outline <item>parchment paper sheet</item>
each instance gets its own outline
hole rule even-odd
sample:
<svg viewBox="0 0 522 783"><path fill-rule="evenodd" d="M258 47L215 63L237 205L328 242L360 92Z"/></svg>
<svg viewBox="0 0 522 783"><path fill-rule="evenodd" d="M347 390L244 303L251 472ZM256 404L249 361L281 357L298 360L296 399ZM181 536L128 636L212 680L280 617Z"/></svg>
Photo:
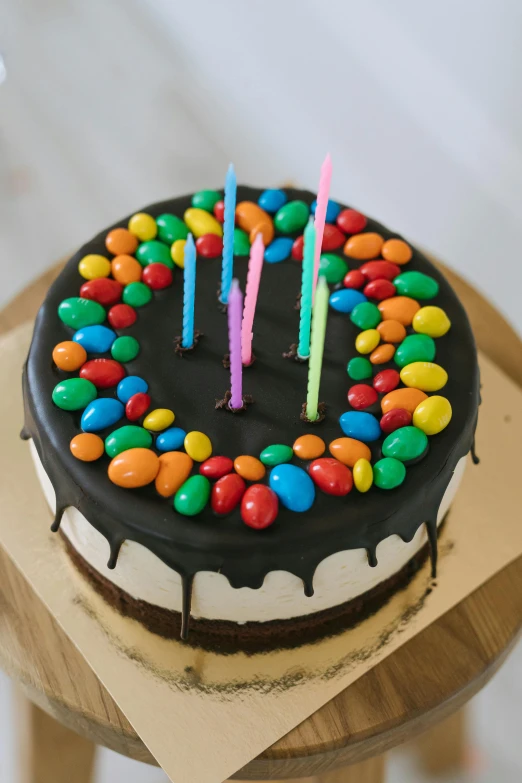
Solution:
<svg viewBox="0 0 522 783"><path fill-rule="evenodd" d="M444 613L522 553L520 454L522 439L522 393L489 360L481 358L483 404L480 409L477 448L482 463L476 467L469 464L441 540L441 554L436 588L428 592L431 582L427 565L410 584L372 618L336 637L295 650L252 656L219 656L156 637L131 620L121 617L101 600L67 560L60 539L49 531L50 515L32 468L28 445L18 438L23 421L20 385L21 366L27 352L32 325L24 325L0 341L0 366L4 377L0 422L0 498L0 542L99 677L173 783L217 783L226 779L376 664Z"/></svg>

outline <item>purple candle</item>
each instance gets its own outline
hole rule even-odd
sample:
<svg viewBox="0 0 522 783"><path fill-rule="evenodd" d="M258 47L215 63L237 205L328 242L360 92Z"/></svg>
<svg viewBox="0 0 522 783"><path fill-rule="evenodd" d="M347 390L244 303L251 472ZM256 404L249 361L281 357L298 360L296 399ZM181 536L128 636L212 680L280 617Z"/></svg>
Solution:
<svg viewBox="0 0 522 783"><path fill-rule="evenodd" d="M242 381L241 333L243 306L243 295L240 288L238 280L234 279L232 282L228 298L228 321L231 387L231 395L229 406L232 409L238 409L243 407Z"/></svg>

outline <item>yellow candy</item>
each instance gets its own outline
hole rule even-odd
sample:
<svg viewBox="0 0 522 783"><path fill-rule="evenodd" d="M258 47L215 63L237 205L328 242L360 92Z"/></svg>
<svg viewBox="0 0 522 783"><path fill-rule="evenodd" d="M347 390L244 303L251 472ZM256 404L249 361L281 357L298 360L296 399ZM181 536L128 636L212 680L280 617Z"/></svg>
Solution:
<svg viewBox="0 0 522 783"><path fill-rule="evenodd" d="M184 269L184 251L186 240L182 239L178 239L172 244L171 249L171 255L172 259L177 266Z"/></svg>
<svg viewBox="0 0 522 783"><path fill-rule="evenodd" d="M447 372L439 365L431 362L413 362L403 368L400 373L400 377L405 386L427 392L437 391L446 385L448 378Z"/></svg>
<svg viewBox="0 0 522 783"><path fill-rule="evenodd" d="M433 338L440 337L447 333L451 326L451 322L443 309L435 306L426 306L417 311L413 318L412 325L414 330L419 333L427 335Z"/></svg>
<svg viewBox="0 0 522 783"><path fill-rule="evenodd" d="M373 470L371 464L368 460L361 458L355 464L353 468L353 478L356 489L360 492L363 493L367 492L371 487L373 483Z"/></svg>
<svg viewBox="0 0 522 783"><path fill-rule="evenodd" d="M157 234L157 223L151 215L144 213L135 213L130 219L128 225L128 230L142 242L151 240L155 238Z"/></svg>
<svg viewBox="0 0 522 783"><path fill-rule="evenodd" d="M201 432L197 431L191 431L186 436L184 440L184 446L187 453L195 462L203 462L211 456L212 452L212 445L208 436Z"/></svg>
<svg viewBox="0 0 522 783"><path fill-rule="evenodd" d="M376 348L380 341L380 333L375 329L369 329L360 333L357 337L355 342L355 346L358 352L362 354L369 354Z"/></svg>
<svg viewBox="0 0 522 783"><path fill-rule="evenodd" d="M415 410L413 416L413 425L422 430L425 434L429 436L437 434L447 427L452 417L452 408L448 399L442 396L435 395L430 397L419 404Z"/></svg>
<svg viewBox="0 0 522 783"><path fill-rule="evenodd" d="M202 209L196 208L188 208L184 214L184 220L192 234L197 238L207 234L214 234L222 237L223 231L222 225L218 222L214 216Z"/></svg>
<svg viewBox="0 0 522 783"><path fill-rule="evenodd" d="M147 415L143 422L143 428L156 432L163 430L170 426L175 421L175 415L172 410L159 408L152 411Z"/></svg>
<svg viewBox="0 0 522 783"><path fill-rule="evenodd" d="M111 264L109 260L103 256L96 254L88 254L82 258L78 265L78 269L81 276L88 280L93 280L99 278L108 277L111 271Z"/></svg>

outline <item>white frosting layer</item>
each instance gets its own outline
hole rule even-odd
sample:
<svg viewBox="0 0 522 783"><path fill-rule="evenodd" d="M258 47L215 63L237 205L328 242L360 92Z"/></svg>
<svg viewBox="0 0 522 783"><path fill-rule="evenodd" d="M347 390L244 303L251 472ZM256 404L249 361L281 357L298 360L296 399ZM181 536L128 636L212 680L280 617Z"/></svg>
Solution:
<svg viewBox="0 0 522 783"><path fill-rule="evenodd" d="M305 597L301 580L286 571L275 571L268 573L261 588L255 590L247 587L233 589L224 575L213 572L199 572L194 579L191 615L197 618L230 620L239 623L250 621L267 621L302 616L341 604L366 592L402 569L427 541L425 527L421 526L410 543L405 543L396 535L390 536L379 544L377 551L378 565L372 569L368 564L366 551L362 549L341 551L323 560L316 570L313 581L314 593L312 597ZM182 594L180 576L143 546L128 540L122 546L115 570L109 570L106 565L109 557L109 545L105 539L77 509L70 507L64 513L61 524L61 530L84 559L104 577L135 598L171 610L181 611ZM460 483L467 459L463 457L457 465L446 491L438 515L438 525L449 508ZM39 479L49 505L54 513L56 501L54 490L31 440L31 449Z"/></svg>

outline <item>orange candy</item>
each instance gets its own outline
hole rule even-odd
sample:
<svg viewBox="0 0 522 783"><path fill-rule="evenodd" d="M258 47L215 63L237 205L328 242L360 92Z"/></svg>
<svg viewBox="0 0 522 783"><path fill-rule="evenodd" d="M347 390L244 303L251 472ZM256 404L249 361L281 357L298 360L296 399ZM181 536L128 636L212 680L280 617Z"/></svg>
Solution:
<svg viewBox="0 0 522 783"><path fill-rule="evenodd" d="M159 471L155 480L155 486L158 493L164 497L168 497L174 494L189 476L193 466L193 461L187 453L178 451L174 451L164 453L159 456Z"/></svg>
<svg viewBox="0 0 522 783"><path fill-rule="evenodd" d="M142 268L139 262L131 255L122 254L115 257L111 263L111 270L113 278L124 285L141 280L142 272Z"/></svg>
<svg viewBox="0 0 522 783"><path fill-rule="evenodd" d="M84 364L87 359L87 354L84 348L78 343L71 341L65 341L56 345L53 350L52 357L57 367L62 370L70 372L77 370Z"/></svg>
<svg viewBox="0 0 522 783"><path fill-rule="evenodd" d="M266 470L262 462L253 456L245 455L241 455L234 460L234 470L244 479L250 481L258 481L264 477Z"/></svg>
<svg viewBox="0 0 522 783"><path fill-rule="evenodd" d="M406 336L406 330L403 324L395 320L383 320L376 327L381 336L382 342L393 343L400 343Z"/></svg>
<svg viewBox="0 0 522 783"><path fill-rule="evenodd" d="M368 446L364 443L355 439L347 437L342 437L332 441L329 445L329 450L333 457L342 463L352 468L359 459L371 460L371 452Z"/></svg>
<svg viewBox="0 0 522 783"><path fill-rule="evenodd" d="M353 235L348 239L344 246L344 254L350 257L362 260L367 260L379 258L384 241L382 235L372 232Z"/></svg>
<svg viewBox="0 0 522 783"><path fill-rule="evenodd" d="M417 406L422 402L427 399L428 395L418 389L412 388L401 388L390 392L383 397L381 401L381 407L383 414L395 409L404 409L413 414Z"/></svg>
<svg viewBox="0 0 522 783"><path fill-rule="evenodd" d="M125 488L136 488L148 485L155 479L159 471L160 465L159 458L152 450L144 448L134 448L125 451L113 458L108 468L108 475L110 480L118 486Z"/></svg>
<svg viewBox="0 0 522 783"><path fill-rule="evenodd" d="M124 254L127 255L132 255L136 250L138 246L138 238L127 229L123 228L117 228L110 231L106 236L105 243L107 250L115 256Z"/></svg>
<svg viewBox="0 0 522 783"><path fill-rule="evenodd" d="M408 263L412 257L412 251L409 245L404 240L398 239L389 239L384 244L381 251L383 258L391 262L401 265Z"/></svg>
<svg viewBox="0 0 522 783"><path fill-rule="evenodd" d="M393 358L395 351L395 346L388 343L384 343L376 348L370 355L369 359L372 364L383 364L389 362Z"/></svg>
<svg viewBox="0 0 522 783"><path fill-rule="evenodd" d="M418 302L408 297L402 296L396 296L379 302L378 308L381 313L383 320L395 320L405 326L411 325L414 315L420 308Z"/></svg>
<svg viewBox="0 0 522 783"><path fill-rule="evenodd" d="M293 445L293 451L298 458L305 460L311 460L322 456L326 448L325 442L318 435L308 434L298 437Z"/></svg>
<svg viewBox="0 0 522 783"><path fill-rule="evenodd" d="M104 443L101 437L92 433L82 433L75 436L70 442L70 450L74 457L82 461L91 462L100 458L104 452Z"/></svg>
<svg viewBox="0 0 522 783"><path fill-rule="evenodd" d="M272 219L269 214L255 203L248 201L243 201L236 205L236 222L239 227L249 234L250 241L252 243L257 233L261 233L265 246L271 243L274 236L274 228Z"/></svg>

